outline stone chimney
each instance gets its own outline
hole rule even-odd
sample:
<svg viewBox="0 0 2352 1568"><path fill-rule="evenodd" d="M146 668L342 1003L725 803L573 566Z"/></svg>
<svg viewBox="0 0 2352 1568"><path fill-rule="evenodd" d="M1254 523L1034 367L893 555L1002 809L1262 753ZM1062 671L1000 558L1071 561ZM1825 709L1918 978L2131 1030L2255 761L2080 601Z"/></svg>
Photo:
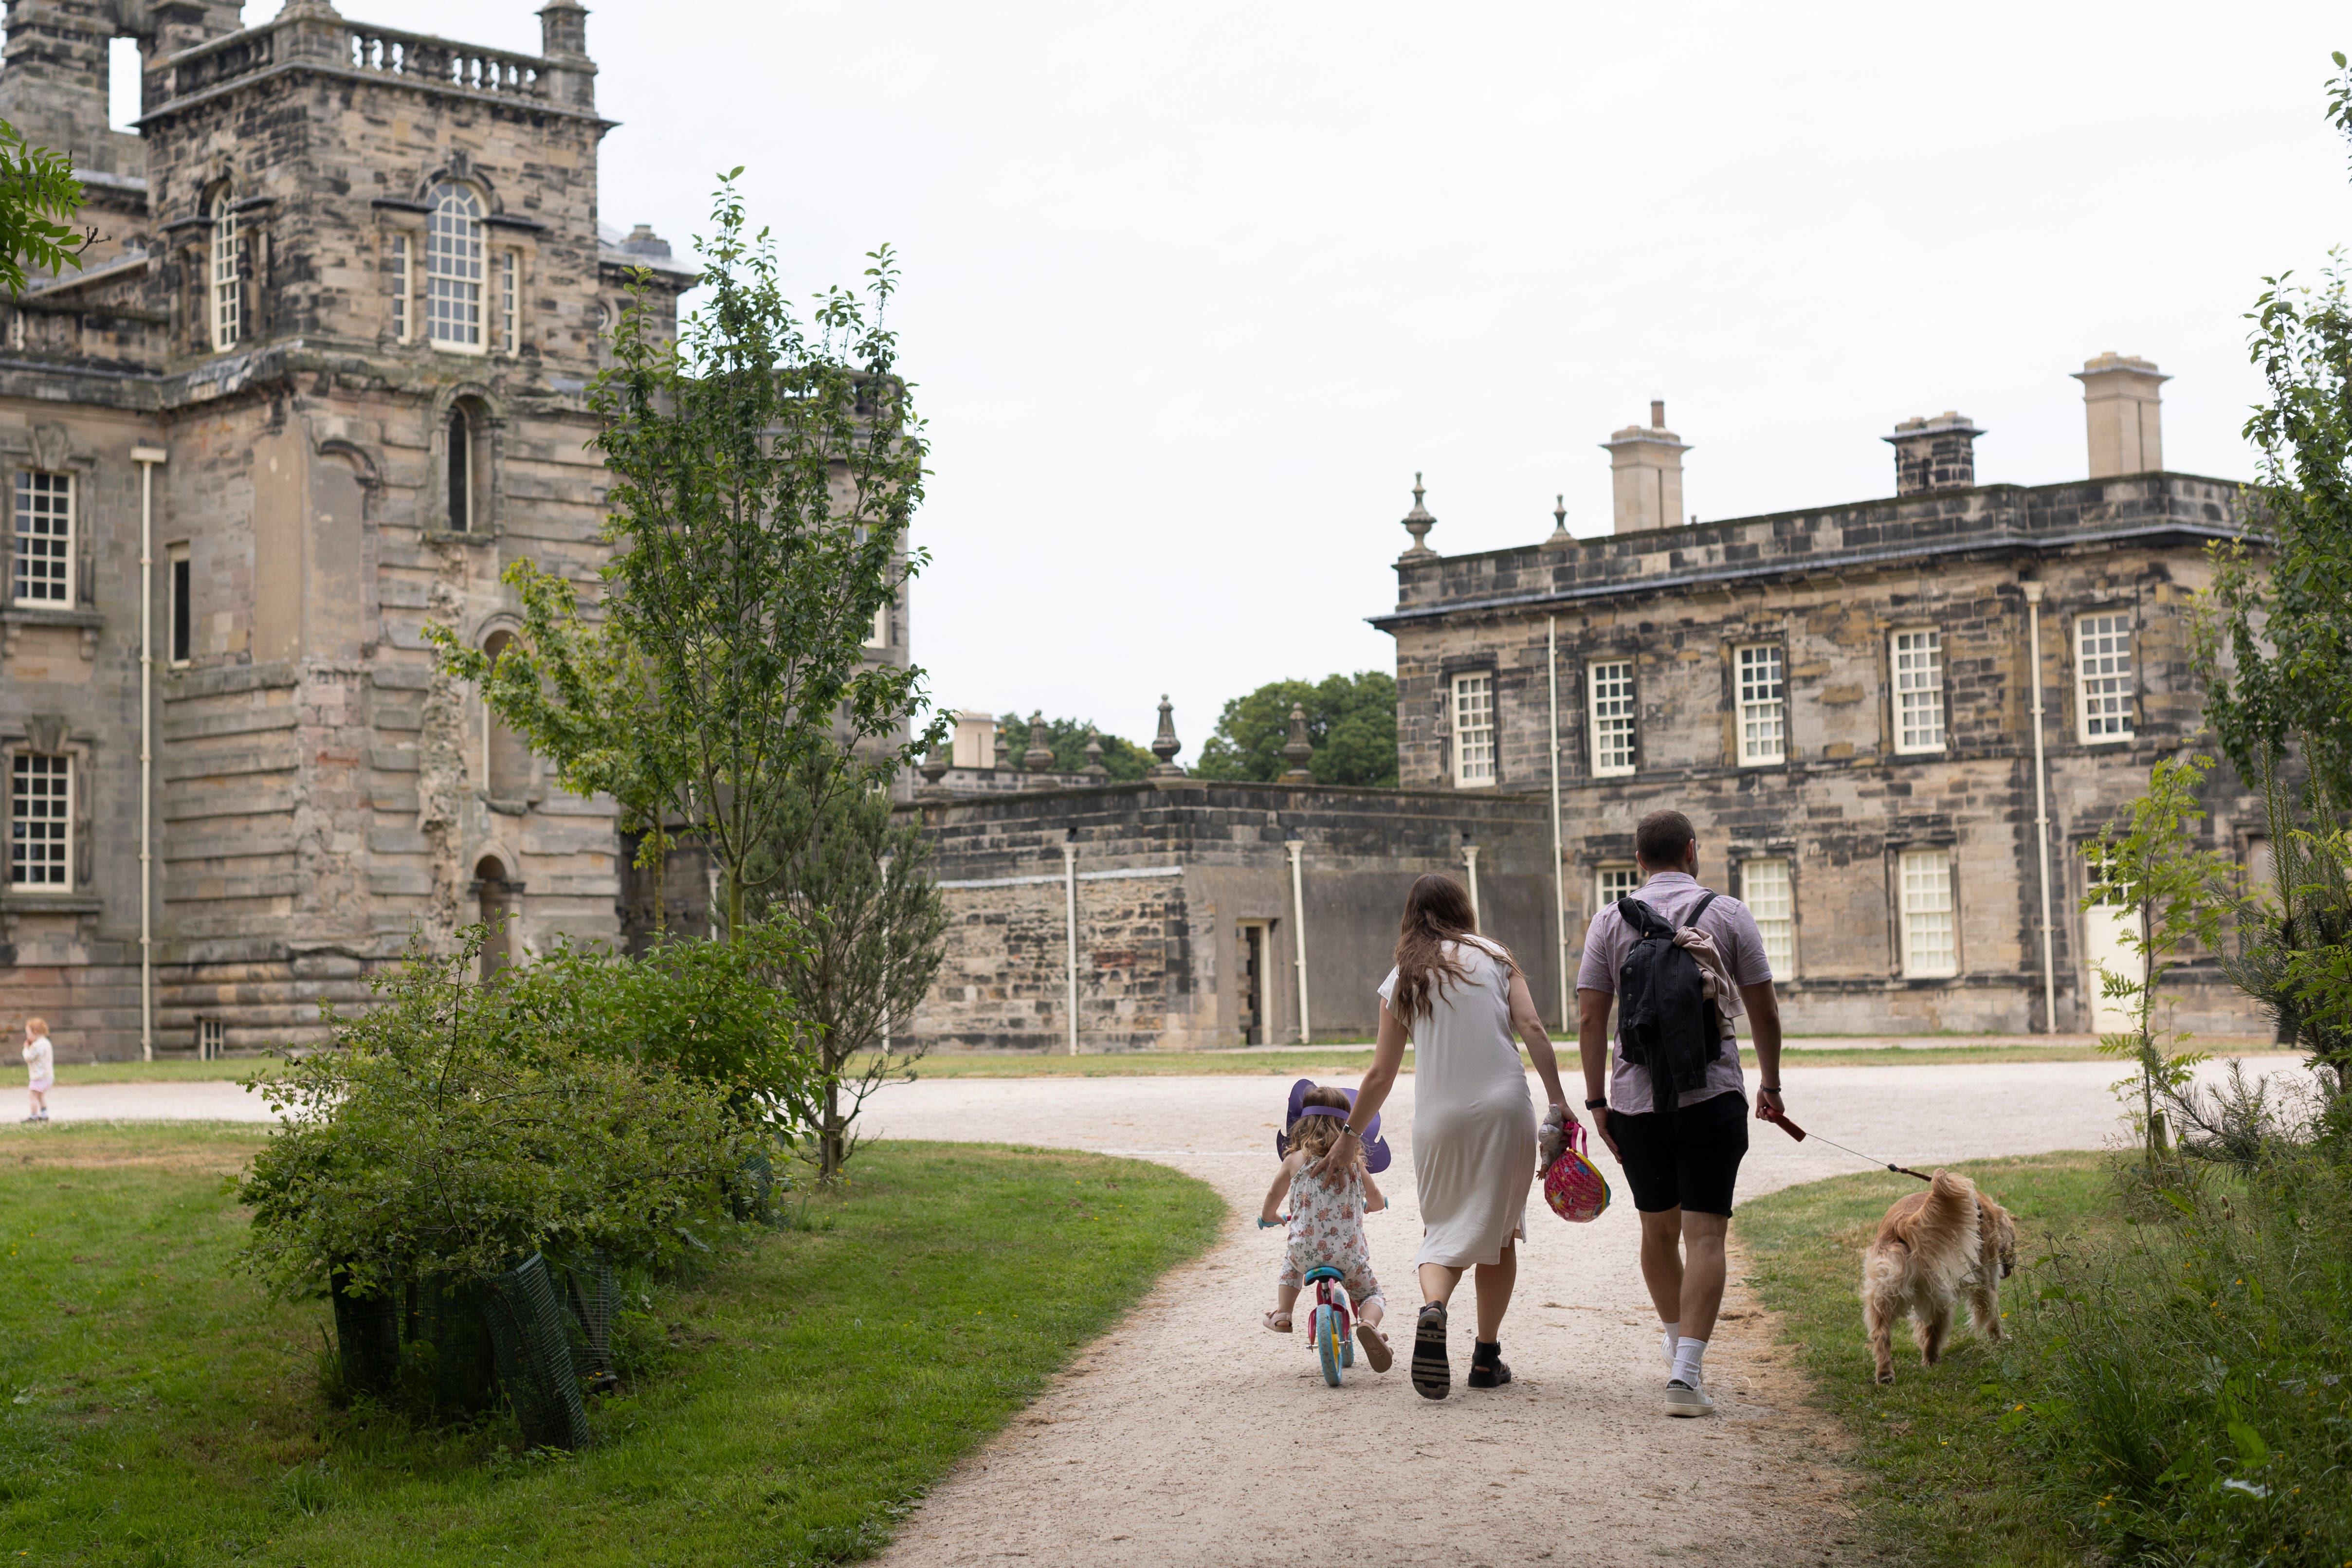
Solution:
<svg viewBox="0 0 2352 1568"><path fill-rule="evenodd" d="M1897 424L1894 434L1881 438L1895 447L1898 497L1949 489L1974 488L1973 441L1983 433L1966 416L1948 409L1932 419L1919 416Z"/></svg>
<svg viewBox="0 0 2352 1568"><path fill-rule="evenodd" d="M993 714L985 711L963 710L957 715L951 744L952 765L958 768L991 770L995 769L997 732Z"/></svg>
<svg viewBox="0 0 2352 1568"><path fill-rule="evenodd" d="M2089 478L2097 479L2158 471L2162 468L2159 403L2161 383L2171 378L2159 374L2155 363L2110 351L2088 361L2075 378L2084 384L2088 440Z"/></svg>
<svg viewBox="0 0 2352 1568"><path fill-rule="evenodd" d="M1683 520L1682 454L1690 448L1664 426L1664 400L1653 400L1649 426L1631 426L1616 431L1603 446L1612 454L1613 490L1613 527L1618 534L1675 525Z"/></svg>

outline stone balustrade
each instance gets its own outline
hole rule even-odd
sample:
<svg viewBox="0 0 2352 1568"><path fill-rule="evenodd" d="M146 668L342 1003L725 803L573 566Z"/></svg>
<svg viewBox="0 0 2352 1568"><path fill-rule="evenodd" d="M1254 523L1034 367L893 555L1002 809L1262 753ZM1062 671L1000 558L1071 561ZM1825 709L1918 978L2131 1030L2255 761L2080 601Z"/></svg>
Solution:
<svg viewBox="0 0 2352 1568"><path fill-rule="evenodd" d="M352 71L437 88L508 98L546 100L552 98L550 62L542 58L374 26L335 21L332 32L341 38L319 38L320 24L304 16L251 28L182 51L156 68L165 78L161 93L150 93L150 109L186 99L300 58L321 64L338 64Z"/></svg>
<svg viewBox="0 0 2352 1568"><path fill-rule="evenodd" d="M356 69L472 91L526 98L545 97L541 76L545 62L537 58L450 42L437 37L354 25L350 29L350 64Z"/></svg>

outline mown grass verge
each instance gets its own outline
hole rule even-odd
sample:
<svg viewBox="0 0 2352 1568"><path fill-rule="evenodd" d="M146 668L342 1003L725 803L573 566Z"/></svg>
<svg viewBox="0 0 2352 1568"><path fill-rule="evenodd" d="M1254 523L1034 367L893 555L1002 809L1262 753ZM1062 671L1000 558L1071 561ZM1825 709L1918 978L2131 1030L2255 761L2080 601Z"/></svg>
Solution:
<svg viewBox="0 0 2352 1568"><path fill-rule="evenodd" d="M1822 1403L1853 1436L1864 1521L1878 1558L1925 1568L2049 1568L2084 1563L2168 1564L2261 1563L2336 1568L2352 1560L2352 1352L2347 1352L2343 1173L2322 1169L2286 1201L2206 1167L2185 1209L2137 1187L2116 1155L2065 1153L1958 1165L2019 1218L2021 1265L2002 1293L2009 1338L1996 1346L1964 1333L1938 1367L1925 1368L1905 1329L1897 1331L1895 1384L1874 1384L1857 1298L1862 1254L1887 1205L1917 1184L1889 1174L1848 1175L1780 1192L1741 1205L1735 1227L1765 1303L1781 1313Z"/></svg>
<svg viewBox="0 0 2352 1568"><path fill-rule="evenodd" d="M1205 1184L1144 1163L982 1146L884 1142L859 1152L846 1194L810 1200L793 1227L761 1237L660 1297L656 1371L592 1410L598 1445L580 1456L524 1455L509 1419L426 1433L380 1413L331 1411L318 1392L324 1305L274 1303L225 1267L245 1227L221 1184L266 1136L257 1128L56 1128L0 1134L0 1210L11 1289L0 1293L0 1535L14 1563L465 1563L505 1560L589 1564L853 1562L883 1545L909 1504L1139 1298L1159 1274L1212 1240L1224 1206Z"/></svg>

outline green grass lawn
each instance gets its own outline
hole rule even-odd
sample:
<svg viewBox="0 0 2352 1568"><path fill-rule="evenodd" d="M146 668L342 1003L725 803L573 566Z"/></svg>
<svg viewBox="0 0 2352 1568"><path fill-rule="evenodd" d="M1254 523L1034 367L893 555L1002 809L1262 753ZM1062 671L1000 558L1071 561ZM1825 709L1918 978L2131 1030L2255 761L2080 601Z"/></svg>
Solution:
<svg viewBox="0 0 2352 1568"><path fill-rule="evenodd" d="M318 1393L324 1303L275 1303L225 1267L246 1228L223 1184L267 1135L259 1129L65 1127L0 1131L0 1223L8 1254L0 1309L0 1558L16 1563L723 1563L796 1564L856 1560L883 1544L909 1504L1133 1303L1161 1272L1212 1240L1225 1207L1207 1185L1145 1163L991 1147L886 1142L859 1152L845 1194L812 1200L797 1226L761 1237L654 1301L670 1346L646 1384L591 1406L598 1444L576 1458L520 1455L508 1419L437 1434L329 1410Z"/></svg>
<svg viewBox="0 0 2352 1568"><path fill-rule="evenodd" d="M1862 1326L1859 1290L1862 1255L1890 1203L1920 1188L1909 1177L1872 1173L1839 1177L1783 1190L1740 1205L1734 1226L1766 1306L1785 1315L1782 1335L1798 1348L1819 1402L1837 1416L1855 1440L1852 1458L1866 1479L1861 1504L1881 1554L1897 1563L1955 1568L1996 1564L2054 1568L2081 1563L2081 1550L2017 1466L2018 1456L2000 1437L2016 1403L1992 1349L1965 1331L1937 1367L1925 1368L1904 1324L1895 1332L1895 1384L1877 1386ZM2065 1153L1955 1165L2017 1215L2021 1269L2007 1282L2003 1306L2017 1317L2036 1286L2032 1262L2062 1236L2072 1245L2111 1237L2121 1224L2109 1217L2110 1155Z"/></svg>

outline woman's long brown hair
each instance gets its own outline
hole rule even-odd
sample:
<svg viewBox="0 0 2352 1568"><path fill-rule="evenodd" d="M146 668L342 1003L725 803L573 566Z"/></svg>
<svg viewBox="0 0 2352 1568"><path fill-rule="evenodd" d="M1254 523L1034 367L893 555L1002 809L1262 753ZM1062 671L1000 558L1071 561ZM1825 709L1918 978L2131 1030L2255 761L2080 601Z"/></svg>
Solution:
<svg viewBox="0 0 2352 1568"><path fill-rule="evenodd" d="M1390 1010L1406 1026L1432 1012L1448 980L1465 980L1468 973L1458 959L1445 953L1444 945L1476 935L1476 921L1463 884L1444 874L1427 874L1417 879L1408 894L1394 956L1398 977L1390 1000ZM1498 944L1491 944L1500 952L1507 973L1517 972L1514 963Z"/></svg>

